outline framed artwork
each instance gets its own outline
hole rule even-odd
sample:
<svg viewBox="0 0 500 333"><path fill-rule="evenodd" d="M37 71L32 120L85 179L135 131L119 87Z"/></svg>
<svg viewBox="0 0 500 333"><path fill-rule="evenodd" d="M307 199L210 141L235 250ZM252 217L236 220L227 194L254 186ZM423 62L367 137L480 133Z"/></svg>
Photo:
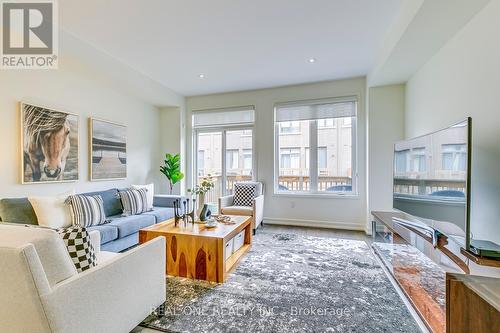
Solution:
<svg viewBox="0 0 500 333"><path fill-rule="evenodd" d="M89 118L89 123L90 139L89 137L90 147L90 155L89 159L90 167L90 177L91 181L125 179L127 176L127 130L126 126L112 122L93 118Z"/></svg>
<svg viewBox="0 0 500 333"><path fill-rule="evenodd" d="M30 184L77 181L79 177L79 150L78 115L56 110L46 107L20 102L21 122L21 180L22 184Z"/></svg>

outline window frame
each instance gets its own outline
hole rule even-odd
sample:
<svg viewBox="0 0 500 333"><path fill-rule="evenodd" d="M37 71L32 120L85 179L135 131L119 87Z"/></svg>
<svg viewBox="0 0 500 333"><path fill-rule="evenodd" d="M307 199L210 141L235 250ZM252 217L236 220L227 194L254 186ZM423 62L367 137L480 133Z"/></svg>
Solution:
<svg viewBox="0 0 500 333"><path fill-rule="evenodd" d="M357 97L348 97L346 98L338 98L339 102L348 100L354 103L355 112L351 119L351 140L352 144L351 151L351 177L352 191L348 192L334 192L318 191L318 178L319 174L317 150L318 146L318 131L322 129L318 127L318 121L309 121L309 167L310 187L308 191L285 191L279 190L279 175L281 158L279 142L280 134L287 134L281 133L279 123L276 119L277 110L280 104L294 104L295 102L278 103L274 105L274 160L273 195L287 197L320 197L353 198L359 198L358 173L358 122L359 116L358 112L359 100ZM296 104L301 104L310 103L312 105L317 104L318 99L310 101L297 101ZM342 119L347 117L338 117ZM333 99L327 99L330 101Z"/></svg>
<svg viewBox="0 0 500 333"><path fill-rule="evenodd" d="M227 149L225 150L226 156L226 164L229 164L227 169L230 170L238 169L240 168L239 153L239 149ZM234 169L230 164L230 162L234 162L232 163L237 165L236 166ZM231 157L230 161L228 161L228 152L231 156Z"/></svg>

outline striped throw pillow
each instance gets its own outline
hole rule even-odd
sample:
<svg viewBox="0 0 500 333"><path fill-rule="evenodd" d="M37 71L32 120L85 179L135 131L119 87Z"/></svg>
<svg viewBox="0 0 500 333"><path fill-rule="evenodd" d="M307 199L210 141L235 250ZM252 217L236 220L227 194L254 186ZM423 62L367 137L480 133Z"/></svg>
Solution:
<svg viewBox="0 0 500 333"><path fill-rule="evenodd" d="M123 208L123 216L137 215L152 210L148 208L147 191L146 187L141 189L130 189L123 191L119 191L119 196L121 200Z"/></svg>
<svg viewBox="0 0 500 333"><path fill-rule="evenodd" d="M70 205L71 209L72 224L75 226L86 227L103 224L106 222L106 217L103 204L103 200L100 195L94 196L77 195L69 196L66 202Z"/></svg>

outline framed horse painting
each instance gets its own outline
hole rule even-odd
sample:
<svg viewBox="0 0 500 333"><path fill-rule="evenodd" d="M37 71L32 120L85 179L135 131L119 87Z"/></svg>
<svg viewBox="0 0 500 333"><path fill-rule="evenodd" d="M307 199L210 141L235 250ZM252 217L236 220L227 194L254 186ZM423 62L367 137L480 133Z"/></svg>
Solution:
<svg viewBox="0 0 500 333"><path fill-rule="evenodd" d="M76 181L79 179L79 150L78 115L60 111L49 108L21 102L20 105L21 121L22 169L22 184L29 184Z"/></svg>
<svg viewBox="0 0 500 333"><path fill-rule="evenodd" d="M91 181L125 179L127 176L127 130L126 126L117 123L93 118L89 118L90 146L90 154L89 158L90 164L90 177Z"/></svg>

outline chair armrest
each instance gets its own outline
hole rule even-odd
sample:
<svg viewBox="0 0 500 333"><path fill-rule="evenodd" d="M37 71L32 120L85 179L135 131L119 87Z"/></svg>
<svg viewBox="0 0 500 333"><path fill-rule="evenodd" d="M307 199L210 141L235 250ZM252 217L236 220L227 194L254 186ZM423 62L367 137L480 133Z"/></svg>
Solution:
<svg viewBox="0 0 500 333"><path fill-rule="evenodd" d="M229 196L224 196L219 198L219 209L230 206L232 206L234 201L234 195L227 195Z"/></svg>
<svg viewBox="0 0 500 333"><path fill-rule="evenodd" d="M166 299L165 271L166 263L166 241L164 237L158 237L129 251L118 255L114 258L106 262L63 281L54 286L51 292L42 296L42 301L46 315L54 332L129 332L145 318Z"/></svg>
<svg viewBox="0 0 500 333"><path fill-rule="evenodd" d="M100 232L96 230L91 230L93 231L89 231L89 235L91 243L95 251L96 256L101 250L101 241Z"/></svg>
<svg viewBox="0 0 500 333"><path fill-rule="evenodd" d="M258 226L263 219L264 203L264 195L259 195L261 196L256 197L253 201L254 218L255 226Z"/></svg>
<svg viewBox="0 0 500 333"><path fill-rule="evenodd" d="M154 198L153 202L153 206L160 207L165 207L172 208L174 207L173 202L176 200L180 199L181 201L186 199L186 197L185 196L177 195L155 195Z"/></svg>

